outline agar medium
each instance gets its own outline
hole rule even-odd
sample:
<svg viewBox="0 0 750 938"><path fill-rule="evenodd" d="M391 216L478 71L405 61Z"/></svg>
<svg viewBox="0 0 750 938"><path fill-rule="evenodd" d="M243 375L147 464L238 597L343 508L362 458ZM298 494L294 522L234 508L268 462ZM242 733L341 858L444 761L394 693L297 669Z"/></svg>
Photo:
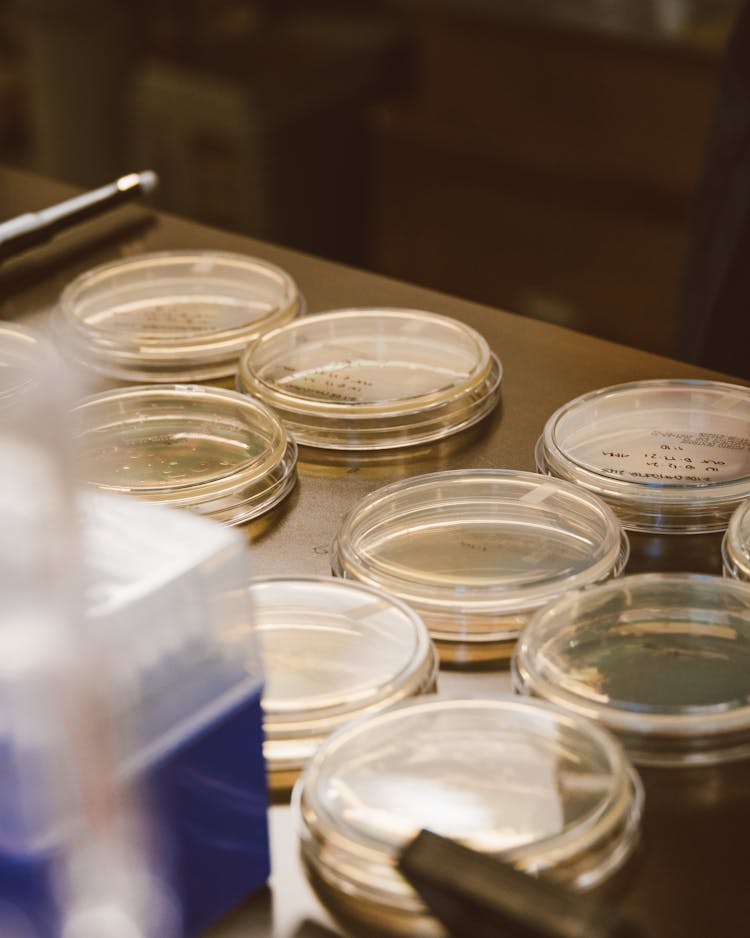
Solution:
<svg viewBox="0 0 750 938"><path fill-rule="evenodd" d="M332 566L335 574L381 589L409 604L424 620L444 662L471 665L507 661L521 629L532 612L573 587L592 584L619 574L628 558L628 541L615 515L605 503L574 485L533 473L510 470L449 470L418 476L381 487L356 504L341 523L334 542Z"/></svg>
<svg viewBox="0 0 750 938"><path fill-rule="evenodd" d="M285 499L296 483L296 447L275 415L260 403L232 391L201 385L146 385L113 390L82 399L71 411L71 427L77 451L78 467L82 480L100 489L134 495L150 501L188 509L228 524L242 524L264 513Z"/></svg>
<svg viewBox="0 0 750 938"><path fill-rule="evenodd" d="M90 369L113 378L133 382L201 381L234 374L241 350L253 339L301 313L304 303L295 282L286 271L260 258L219 251L171 251L135 255L96 267L80 275L63 290L57 309L57 325L74 356Z"/></svg>
<svg viewBox="0 0 750 938"><path fill-rule="evenodd" d="M289 790L310 757L326 737L349 720L383 710L406 698L436 689L438 656L422 621L412 610L392 597L363 585L330 578L273 578L253 580L250 587L256 634L261 646L265 675L263 703L265 740L264 749L270 786L275 791Z"/></svg>
<svg viewBox="0 0 750 938"><path fill-rule="evenodd" d="M750 584L726 578L688 574L642 574L576 591L562 597L534 615L522 633L513 660L514 687L522 692L539 697L572 714L593 718L620 738L634 763L681 768L750 759Z"/></svg>
<svg viewBox="0 0 750 938"><path fill-rule="evenodd" d="M564 404L548 419L535 451L538 470L575 483L609 502L628 531L664 533L698 533L722 531L739 503L750 495L750 388L716 381L660 379L628 383L593 391Z"/></svg>
<svg viewBox="0 0 750 938"><path fill-rule="evenodd" d="M501 857L524 871L543 875L577 889L588 889L606 880L624 865L638 841L643 801L641 785L617 740L595 724L538 702L515 698L438 700L409 702L341 728L319 747L294 790L294 804L299 826L302 856L311 884L331 912L345 924L353 922L366 934L444 936L444 932L396 869L399 851L424 828L491 855Z"/></svg>
<svg viewBox="0 0 750 938"><path fill-rule="evenodd" d="M478 331L454 319L420 310L362 308L338 310L306 316L263 335L246 349L238 366L237 385L240 390L265 402L277 412L299 444L317 448L350 451L384 450L436 440L473 426L496 407L503 367Z"/></svg>

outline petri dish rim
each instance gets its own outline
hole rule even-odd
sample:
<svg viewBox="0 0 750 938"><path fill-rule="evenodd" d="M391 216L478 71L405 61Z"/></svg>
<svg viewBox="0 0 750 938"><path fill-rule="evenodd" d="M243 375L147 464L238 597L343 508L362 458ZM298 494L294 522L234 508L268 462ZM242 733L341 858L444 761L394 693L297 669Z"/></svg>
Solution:
<svg viewBox="0 0 750 938"><path fill-rule="evenodd" d="M739 505L731 517L721 545L723 567L725 575L742 580L750 580L750 496Z"/></svg>
<svg viewBox="0 0 750 938"><path fill-rule="evenodd" d="M711 705L694 707L682 706L678 712L670 713L645 711L642 706L634 703L632 707L612 706L596 700L593 694L574 692L542 673L533 660L540 650L536 647L547 630L559 634L560 625L549 624L570 613L572 617L580 604L606 600L608 596L627 591L632 595L640 589L659 586L674 589L687 585L712 591L718 588L743 592L750 613L750 585L710 575L687 573L644 573L582 589L575 590L540 610L529 620L517 643L512 664L514 685L519 692L536 696L568 711L598 722L617 735L627 735L629 739L672 738L678 743L693 738L720 741L737 733L747 734L746 755L750 752L750 703L729 709L724 706ZM667 765L680 763L679 757L654 756L639 752L633 756L640 762ZM702 754L684 753L685 761L708 763L724 761L721 752Z"/></svg>
<svg viewBox="0 0 750 938"><path fill-rule="evenodd" d="M466 609L467 589L452 585L441 592L434 581L420 590L416 588L412 577L387 571L383 564L362 558L361 551L354 542L353 531L366 520L382 525L384 519L378 510L390 499L405 492L425 491L435 485L467 482L524 483L529 485L531 493L536 485L538 491L547 486L584 508L608 529L609 540L597 561L563 582L559 572L551 574L546 580L510 587L493 583L471 585L471 604L474 611L495 611L500 614L531 610L547 602L569 584L592 583L621 572L627 561L629 550L627 538L615 514L608 505L584 489L580 489L568 482L525 471L501 469L440 470L391 483L370 492L346 513L335 536L331 553L333 570L337 576L351 577L386 589L390 588L407 603L412 603L420 610L438 610L443 607L454 608L460 591L465 615L470 618L470 612ZM400 514L397 520L405 525L406 518ZM358 540L367 537L367 532L361 532Z"/></svg>
<svg viewBox="0 0 750 938"><path fill-rule="evenodd" d="M0 321L0 375L6 368L20 367L24 373L15 375L14 380L6 380L11 377L7 374L0 384L0 406L3 406L34 385L42 376L43 363L50 356L51 350L44 342L42 336L30 328L12 321Z"/></svg>
<svg viewBox="0 0 750 938"><path fill-rule="evenodd" d="M462 397L495 367L498 371L496 381L498 385L502 377L502 367L498 358L490 349L482 335L472 327L444 315L416 309L379 307L350 307L307 315L269 331L250 344L242 355L238 372L238 382L245 378L261 387L261 397L294 413L305 415L313 411L354 420L436 409ZM470 340L478 352L477 361L463 381L453 384L448 394L434 391L407 398L372 403L342 402L309 397L281 390L276 382L270 382L250 369L250 361L253 355L279 338L310 327L354 318L360 323L367 315L379 322L386 320L430 323Z"/></svg>
<svg viewBox="0 0 750 938"><path fill-rule="evenodd" d="M545 868L545 856L549 865L576 859L615 832L619 834L618 849L602 859L598 870L589 870L581 888L589 888L620 867L630 854L635 843L643 807L643 789L619 742L608 732L593 722L554 707L545 702L510 696L498 696L488 699L462 699L442 697L433 701L410 701L394 706L384 713L355 720L334 733L315 754L293 792L293 807L300 822L303 851L306 860L323 878L354 895L361 893L369 900L413 906L413 899L396 878L391 890L380 883L368 884L363 876L357 875L356 859L377 863L386 868L401 844L381 839L341 823L316 796L317 777L325 760L333 757L353 739L372 730L375 724L396 723L404 718L437 709L451 711L477 709L540 715L546 714L552 726L563 727L594 745L605 758L612 784L596 807L562 830L501 852L508 861L525 863L527 868ZM355 860L342 871L321 858L327 841L338 855ZM313 847L319 852L317 858L310 860ZM314 826L307 820L312 814L315 818Z"/></svg>
<svg viewBox="0 0 750 938"><path fill-rule="evenodd" d="M197 415L180 415L180 419L208 419L223 407L238 408L246 419L244 430L256 422L258 437L265 446L256 457L225 471L219 471L207 479L150 485L84 480L94 487L110 491L125 493L179 507L206 509L207 514L214 515L231 524L242 524L274 507L290 492L296 481L296 445L273 412L260 402L226 389L202 385L180 384L130 385L81 398L71 409L71 420L85 419L88 410L89 425L73 429L73 438L80 441L90 434L139 423L138 403L149 397L181 406L197 401L202 404L211 404L211 409ZM132 419L118 421L110 418L97 424L91 417L100 408L106 408L119 401L136 406ZM246 486L255 484L260 485L260 491L251 493L249 504L246 499ZM222 507L211 508L219 499Z"/></svg>
<svg viewBox="0 0 750 938"><path fill-rule="evenodd" d="M358 712L360 708L390 697L394 691L398 692L412 677L422 679L432 667L431 641L423 622L416 612L397 598L364 584L328 577L298 576L277 576L253 578L250 582L251 597L258 619L257 624L262 626L261 617L258 611L258 593L265 589L283 588L286 584L295 587L317 589L322 593L331 590L358 596L363 600L376 600L393 611L404 625L408 624L412 627L415 640L413 651L401 663L397 672L388 674L384 681L373 677L368 683L366 696L361 692L356 699L331 704L331 698L341 697L345 690L328 691L317 705L311 699L306 705L304 714L316 719L329 715L334 716ZM285 707L275 712L283 719L287 716L293 714L299 717L301 712L297 709ZM327 612L326 608L320 607L323 613ZM377 693L372 693L372 689L377 689Z"/></svg>
<svg viewBox="0 0 750 938"><path fill-rule="evenodd" d="M380 712L402 701L434 690L438 677L438 655L424 624L415 612L395 598L362 584L349 583L329 577L299 577L279 576L252 579L249 588L257 623L262 624L262 615L258 610L259 592L286 585L323 591L316 601L332 589L343 594L347 592L352 602L371 602L377 599L389 617L394 617L393 626L413 628L414 646L410 654L401 660L397 670L382 669L379 675L372 674L366 685L358 688L354 696L345 687L318 697L312 695L302 700L270 703L265 694L263 700L265 742L264 747L270 783L273 789L288 790L318 746L337 729L354 719Z"/></svg>
<svg viewBox="0 0 750 938"><path fill-rule="evenodd" d="M59 331L62 324L70 329L76 352L88 367L112 377L124 379L167 381L202 379L232 374L238 357L248 342L265 329L281 324L304 312L304 300L293 278L283 268L261 258L234 252L186 249L148 252L103 263L80 274L63 288L57 304ZM234 327L193 332L177 331L170 337L168 329L157 336L91 322L78 307L86 298L86 292L106 288L108 280L114 280L128 271L138 271L145 277L162 271L162 276L153 278L155 301L164 296L164 287L181 288L194 274L192 268L208 261L228 267L236 278L243 276L266 276L279 285L280 299L265 313ZM133 285L109 287L109 295L128 294L133 290ZM164 273L162 269L184 264L185 273ZM103 298L96 302L97 309L105 309L107 304ZM215 281L221 280L215 271L210 274Z"/></svg>
<svg viewBox="0 0 750 938"><path fill-rule="evenodd" d="M733 383L696 379L647 379L596 389L566 402L549 417L535 447L536 464L539 471L576 482L623 509L632 510L632 516L627 519L626 528L638 531L678 531L682 530L709 531L723 530L727 523L713 519L691 523L691 515L706 507L725 512L750 492L750 472L735 478L714 482L688 481L683 484L664 484L654 480L620 480L569 454L558 437L561 422L574 413L601 402L636 393L664 390L691 390L718 394L724 397L730 392L746 398L750 409L750 388ZM683 521L660 517L660 506L666 511L676 512L685 517Z"/></svg>
<svg viewBox="0 0 750 938"><path fill-rule="evenodd" d="M364 307L333 310L309 315L264 334L248 346L239 363L235 384L241 392L260 398L276 411L301 445L319 450L376 452L406 448L452 436L479 423L494 410L500 399L502 363L477 330L449 317L427 311L384 307ZM370 357L364 352L361 366L386 375L382 385L375 378L371 400L357 400L358 393L348 394L338 401L324 387L320 393L289 393L283 381L266 374L267 369L283 369L287 378L305 371L297 367L296 358L285 366L285 356L295 354L294 343L311 348L310 375L336 375L335 366L347 367L353 361L354 374L345 373L343 380L357 382L365 379L355 373L361 364L343 349L340 362L335 354L329 354L328 342L338 342L327 334L331 321L340 329L343 323L353 331L343 330L341 340L369 343L374 349ZM389 333L383 324L389 320L404 323L402 341L407 344L403 356L383 352L382 341L399 344L399 333ZM390 365L411 373L410 355L418 386L410 396L404 392L404 374L393 375ZM437 349L437 365L421 354L425 346ZM456 342L468 356L456 367ZM420 342L420 336L438 329L439 340L431 343L429 334ZM448 369L449 382L438 381L440 368ZM264 357L270 344L271 352L267 362ZM256 358L252 367L248 363L252 355Z"/></svg>

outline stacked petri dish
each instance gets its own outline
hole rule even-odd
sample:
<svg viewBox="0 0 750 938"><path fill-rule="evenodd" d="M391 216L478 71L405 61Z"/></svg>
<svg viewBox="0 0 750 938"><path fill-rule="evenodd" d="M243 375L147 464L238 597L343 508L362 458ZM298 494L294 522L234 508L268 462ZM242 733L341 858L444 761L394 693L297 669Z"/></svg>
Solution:
<svg viewBox="0 0 750 938"><path fill-rule="evenodd" d="M712 576L655 573L627 577L564 596L533 616L520 637L513 660L513 678L516 689L551 702L569 713L594 719L619 737L635 764L678 768L711 765L750 758L750 584Z"/></svg>
<svg viewBox="0 0 750 938"><path fill-rule="evenodd" d="M156 382L201 381L235 374L240 351L261 333L294 318L303 310L303 301L294 280L286 272L265 260L227 252L205 251L172 251L136 255L96 267L75 278L62 292L57 310L57 328L75 358L94 371L114 379L132 382Z"/></svg>
<svg viewBox="0 0 750 938"><path fill-rule="evenodd" d="M750 582L750 499L746 499L735 511L727 528L722 544L723 568L726 575Z"/></svg>
<svg viewBox="0 0 750 938"><path fill-rule="evenodd" d="M715 920L717 896L740 933L747 883L741 861L743 832L750 826L750 808L747 795L750 784L750 584L724 577L655 573L624 577L618 581L575 591L534 615L519 640L513 667L515 688L548 701L573 717L589 716L617 736L637 769L645 792L644 849L639 858L637 900L639 913L656 935L708 934ZM684 889L697 891L690 901L664 902L664 895L684 895Z"/></svg>
<svg viewBox="0 0 750 938"><path fill-rule="evenodd" d="M750 491L750 388L714 381L660 379L617 385L588 393L562 406L549 418L535 450L538 470L575 483L608 501L628 531L643 535L631 539L631 571L661 569L721 572L720 539L733 512ZM664 538L672 534L708 535L703 538Z"/></svg>
<svg viewBox="0 0 750 938"><path fill-rule="evenodd" d="M642 808L642 787L616 739L591 722L530 700L497 698L410 702L343 727L318 748L295 789L294 806L298 818L303 862L314 889L333 915L355 934L443 936L444 932L396 869L397 854L423 827L513 863L519 869L552 878L580 890L599 885L624 865L638 841Z"/></svg>
<svg viewBox="0 0 750 938"><path fill-rule="evenodd" d="M132 495L180 508L185 508L229 524L242 524L264 513L281 502L292 490L296 481L296 447L277 417L263 405L233 391L199 385L148 385L112 390L85 398L72 409L71 421L81 479L100 489Z"/></svg>
<svg viewBox="0 0 750 938"><path fill-rule="evenodd" d="M507 662L517 638L531 613L573 587L595 583L620 574L628 558L628 542L616 517L605 503L574 485L526 471L474 469L446 471L417 476L379 488L356 505L341 522L332 551L333 573L377 587L403 600L421 615L438 647L442 662L468 666Z"/></svg>
<svg viewBox="0 0 750 938"><path fill-rule="evenodd" d="M491 412L498 402L502 367L482 336L467 325L444 316L418 310L367 308L337 310L305 317L264 334L245 351L238 366L237 385L241 391L264 401L277 412L301 446L348 451L381 450L433 441L469 428Z"/></svg>
<svg viewBox="0 0 750 938"><path fill-rule="evenodd" d="M0 410L4 409L33 385L38 378L41 367L39 360L41 356L49 354L49 350L35 332L15 323L1 322L0 327Z"/></svg>
<svg viewBox="0 0 750 938"><path fill-rule="evenodd" d="M343 724L362 715L381 711L404 699L436 689L438 656L421 619L402 603L368 587L331 578L273 578L254 581L249 589L264 663L265 685L263 700L265 741L264 750L270 787L276 795L288 792L308 760L323 740Z"/></svg>

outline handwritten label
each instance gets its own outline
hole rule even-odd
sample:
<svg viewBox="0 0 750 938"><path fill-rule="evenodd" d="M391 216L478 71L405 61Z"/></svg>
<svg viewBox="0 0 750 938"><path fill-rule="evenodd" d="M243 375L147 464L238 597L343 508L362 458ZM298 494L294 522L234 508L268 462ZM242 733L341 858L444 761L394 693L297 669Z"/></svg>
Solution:
<svg viewBox="0 0 750 938"><path fill-rule="evenodd" d="M603 447L595 456L600 471L614 477L645 483L679 484L690 483L701 484L722 481L744 475L750 475L750 438L729 434L702 432L668 431L653 429L647 437L642 436L631 446Z"/></svg>

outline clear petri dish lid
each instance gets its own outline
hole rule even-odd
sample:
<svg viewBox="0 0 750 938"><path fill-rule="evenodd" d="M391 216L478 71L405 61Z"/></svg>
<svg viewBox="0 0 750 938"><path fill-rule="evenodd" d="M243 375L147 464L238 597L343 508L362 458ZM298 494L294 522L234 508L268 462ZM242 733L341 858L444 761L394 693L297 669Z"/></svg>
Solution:
<svg viewBox="0 0 750 938"><path fill-rule="evenodd" d="M301 445L340 450L378 450L416 444L445 437L475 424L494 409L498 401L502 369L498 359L490 350L484 338L471 327L445 316L412 309L363 308L338 310L304 317L268 333L249 346L241 358L237 378L238 389L266 402L276 410Z"/></svg>
<svg viewBox="0 0 750 938"><path fill-rule="evenodd" d="M291 275L267 261L234 253L211 251L173 251L136 255L97 267L80 275L63 290L57 309L57 324L74 355L90 369L120 380L158 382L194 381L234 374L241 350L260 334L293 318L302 311L303 301Z"/></svg>
<svg viewBox="0 0 750 938"><path fill-rule="evenodd" d="M51 350L38 334L32 330L16 323L0 322L0 410L4 410L20 396L33 387L44 377L44 366L51 354Z"/></svg>
<svg viewBox="0 0 750 938"><path fill-rule="evenodd" d="M363 585L327 578L271 578L252 581L250 592L265 670L265 687L263 699L265 742L264 751L272 782L274 775L300 769L324 738L354 716L383 709L407 697L435 688L438 657L422 621L412 610L395 599Z"/></svg>
<svg viewBox="0 0 750 938"><path fill-rule="evenodd" d="M311 759L294 791L294 805L298 819L303 860L315 880L359 903L369 902L418 915L425 907L394 867L398 852L423 828L455 839L472 848L513 862L519 869L544 874L581 890L598 884L623 865L638 840L643 791L617 740L594 724L534 701L503 697L492 699L439 699L404 703L382 714L353 722L330 737Z"/></svg>
<svg viewBox="0 0 750 938"><path fill-rule="evenodd" d="M635 763L671 766L712 764L750 757L750 585L725 578L687 574L642 574L568 594L532 617L517 644L513 665L515 688L537 696L573 713L593 718L618 735Z"/></svg>
<svg viewBox="0 0 750 938"><path fill-rule="evenodd" d="M750 388L721 382L663 379L617 385L588 393L562 406L549 419L535 450L538 470L582 485L608 501L628 530L673 533L722 531L739 502L750 494Z"/></svg>
<svg viewBox="0 0 750 938"><path fill-rule="evenodd" d="M277 417L263 405L235 392L201 385L145 385L113 390L85 398L74 407L70 416L81 480L101 489L130 494L179 508L186 508L229 524L241 524L269 510L287 496L296 483L296 447Z"/></svg>
<svg viewBox="0 0 750 938"><path fill-rule="evenodd" d="M722 542L722 551L723 567L725 574L743 580L750 580L750 497L736 509L731 518Z"/></svg>
<svg viewBox="0 0 750 938"><path fill-rule="evenodd" d="M336 574L380 588L408 603L423 617L445 660L476 660L493 655L505 659L530 613L572 587L594 583L621 572L628 558L628 544L618 520L607 505L584 490L562 481L526 471L473 469L444 471L418 476L381 487L360 501L343 519L334 542L332 566Z"/></svg>

